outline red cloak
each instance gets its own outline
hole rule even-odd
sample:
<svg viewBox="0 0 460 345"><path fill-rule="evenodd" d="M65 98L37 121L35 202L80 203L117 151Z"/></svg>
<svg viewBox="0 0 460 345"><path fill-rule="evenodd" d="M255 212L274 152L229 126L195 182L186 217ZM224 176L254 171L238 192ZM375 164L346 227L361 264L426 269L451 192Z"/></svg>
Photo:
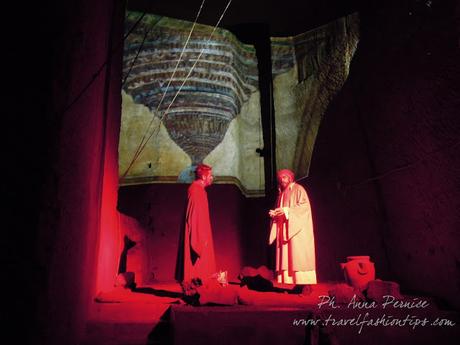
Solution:
<svg viewBox="0 0 460 345"><path fill-rule="evenodd" d="M194 278L200 278L204 281L216 272L215 256L213 242L212 232L210 220L207 193L204 186L200 180L195 180L190 186L188 190L188 202L186 214L185 225L184 252L184 261L183 280L188 281Z"/></svg>

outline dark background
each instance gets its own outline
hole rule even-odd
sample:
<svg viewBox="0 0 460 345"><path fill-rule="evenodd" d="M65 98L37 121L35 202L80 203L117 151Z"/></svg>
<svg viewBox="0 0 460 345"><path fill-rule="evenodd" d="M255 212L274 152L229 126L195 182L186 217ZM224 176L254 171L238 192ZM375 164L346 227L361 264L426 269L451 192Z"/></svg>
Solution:
<svg viewBox="0 0 460 345"><path fill-rule="evenodd" d="M329 108L320 127L308 180L305 184L312 200L317 248L319 278L324 280L337 278L337 265L346 255L371 254L381 277L399 282L403 290L431 296L451 308L460 308L460 270L459 252L460 206L459 104L460 84L459 23L460 9L457 1L404 1L356 1L340 11L331 2L299 2L291 9L286 1L268 13L291 11L292 15L268 16L279 34L284 26L293 25L292 33L317 26L344 14L359 10L361 21L361 40L352 63L348 80ZM82 336L90 302L96 291L100 219L116 215L117 177L116 162L119 119L121 54L117 49L122 37L124 6L122 2L81 0L30 4L6 3L2 28L4 90L2 147L3 169L2 188L4 219L2 242L4 297L7 303L2 309L2 320L20 327L14 343L73 344ZM233 18L253 13L272 7L264 3L245 1ZM181 18L181 6L176 6L170 16ZM231 190L233 200L243 199ZM242 212L241 221L249 216Z"/></svg>

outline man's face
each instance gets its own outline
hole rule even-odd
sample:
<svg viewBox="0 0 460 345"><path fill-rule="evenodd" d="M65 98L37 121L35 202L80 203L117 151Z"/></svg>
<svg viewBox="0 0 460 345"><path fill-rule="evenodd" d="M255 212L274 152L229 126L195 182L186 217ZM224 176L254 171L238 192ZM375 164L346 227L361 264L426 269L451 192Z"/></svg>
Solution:
<svg viewBox="0 0 460 345"><path fill-rule="evenodd" d="M211 169L208 173L203 175L202 177L203 183L204 181L204 186L206 187L212 184L213 180L212 170Z"/></svg>
<svg viewBox="0 0 460 345"><path fill-rule="evenodd" d="M278 175L278 185L280 186L281 190L285 190L289 185L292 181L290 176L285 174L281 174L283 175Z"/></svg>

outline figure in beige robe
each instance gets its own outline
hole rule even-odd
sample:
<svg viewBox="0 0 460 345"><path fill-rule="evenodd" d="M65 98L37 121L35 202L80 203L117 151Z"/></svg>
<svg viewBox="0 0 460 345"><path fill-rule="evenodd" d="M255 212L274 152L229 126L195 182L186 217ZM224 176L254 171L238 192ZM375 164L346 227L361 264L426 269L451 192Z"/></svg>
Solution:
<svg viewBox="0 0 460 345"><path fill-rule="evenodd" d="M275 209L268 212L272 220L269 242L270 245L276 240L276 267L277 281L280 283L291 284L316 284L315 253L313 227L310 204L307 193L302 186L294 182L294 172L284 169L279 171L277 175L279 188L279 193Z"/></svg>

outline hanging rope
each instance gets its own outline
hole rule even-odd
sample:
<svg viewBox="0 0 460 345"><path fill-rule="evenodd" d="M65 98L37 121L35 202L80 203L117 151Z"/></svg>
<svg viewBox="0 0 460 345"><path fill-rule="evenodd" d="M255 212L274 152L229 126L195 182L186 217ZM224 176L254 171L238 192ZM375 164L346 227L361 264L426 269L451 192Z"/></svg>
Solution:
<svg viewBox="0 0 460 345"><path fill-rule="evenodd" d="M456 141L451 145L429 152L424 157L400 167L394 168L375 176L367 178L359 182L351 184L343 184L344 188L348 189L358 187L365 184L382 179L394 173L408 169L413 167L418 164L428 160L432 156L446 150L451 149L459 145L460 145L460 141ZM304 176L299 178L294 182L298 182L309 177L309 175Z"/></svg>
<svg viewBox="0 0 460 345"><path fill-rule="evenodd" d="M172 75L170 79L159 103L156 110L158 112L162 103L164 99L175 74L182 59L184 53L192 34L203 6L205 2L205 0L203 0L201 4L190 32L188 36L185 44L183 49L182 50Z"/></svg>
<svg viewBox="0 0 460 345"><path fill-rule="evenodd" d="M135 154L128 167L124 173L122 179L126 177L129 171L144 149L148 142L156 132L160 131L162 121L168 112L174 102L181 91L184 85L190 76L193 70L199 61L205 49L203 46L200 53L191 68L189 72L183 81L181 85L170 103L168 107L163 113L159 120L159 125L158 123L157 131L153 130L144 142L142 142ZM229 7L232 1L233 0L229 0L224 10L217 23L214 27L206 42L206 43L210 43L211 39ZM148 129L149 130L154 121L154 117L153 117L149 124ZM157 110L160 108L158 106Z"/></svg>
<svg viewBox="0 0 460 345"><path fill-rule="evenodd" d="M158 105L155 112L158 112L173 79L175 75L189 41L201 12L202 9L205 2L205 0L203 0L198 11L190 31L186 41L178 59L173 72L170 78L166 88ZM145 131L138 146L137 147L132 160L121 178L125 178L134 163L140 155L143 149L146 138L154 121L155 117L153 114L152 118Z"/></svg>
<svg viewBox="0 0 460 345"><path fill-rule="evenodd" d="M102 71L103 71L107 64L109 59L122 47L124 42L127 38L137 26L141 20L145 15L145 11L136 22L124 36L121 42L114 47L110 55L93 74L91 78L81 90L68 105L63 108L60 113L64 114L70 110L74 105L85 93L89 88L97 79Z"/></svg>
<svg viewBox="0 0 460 345"><path fill-rule="evenodd" d="M135 56L126 75L125 76L124 80L122 82L122 90L131 72L140 53L143 48L145 41L152 28L154 27L156 23L153 25L152 25L145 31L142 42L141 43L139 46Z"/></svg>
<svg viewBox="0 0 460 345"><path fill-rule="evenodd" d="M182 88L190 76L193 70L201 58L202 55L205 49L204 46L201 50L199 55L195 61L186 77L182 83L179 89L176 93L173 99L164 113L160 119L160 124L161 122L168 112L171 106L174 102L178 95L182 89ZM226 7L225 8L217 23L214 27L209 37L206 42L207 45L209 43L217 28L224 16L232 1L233 0L229 0Z"/></svg>
<svg viewBox="0 0 460 345"><path fill-rule="evenodd" d="M138 25L142 19L143 19L146 14L146 12L143 12L132 26L124 36L123 39L123 43L131 33ZM125 21L127 18L126 16Z"/></svg>
<svg viewBox="0 0 460 345"><path fill-rule="evenodd" d="M378 175L368 178L356 183L352 184L347 184L343 186L346 188L351 188L358 187L364 184L385 178L385 177L394 173L408 169L413 167L421 163L429 160L433 156L446 150L448 150L460 145L460 141L456 141L451 145L445 146L427 153L425 156L413 162L407 164L403 166L392 169Z"/></svg>

